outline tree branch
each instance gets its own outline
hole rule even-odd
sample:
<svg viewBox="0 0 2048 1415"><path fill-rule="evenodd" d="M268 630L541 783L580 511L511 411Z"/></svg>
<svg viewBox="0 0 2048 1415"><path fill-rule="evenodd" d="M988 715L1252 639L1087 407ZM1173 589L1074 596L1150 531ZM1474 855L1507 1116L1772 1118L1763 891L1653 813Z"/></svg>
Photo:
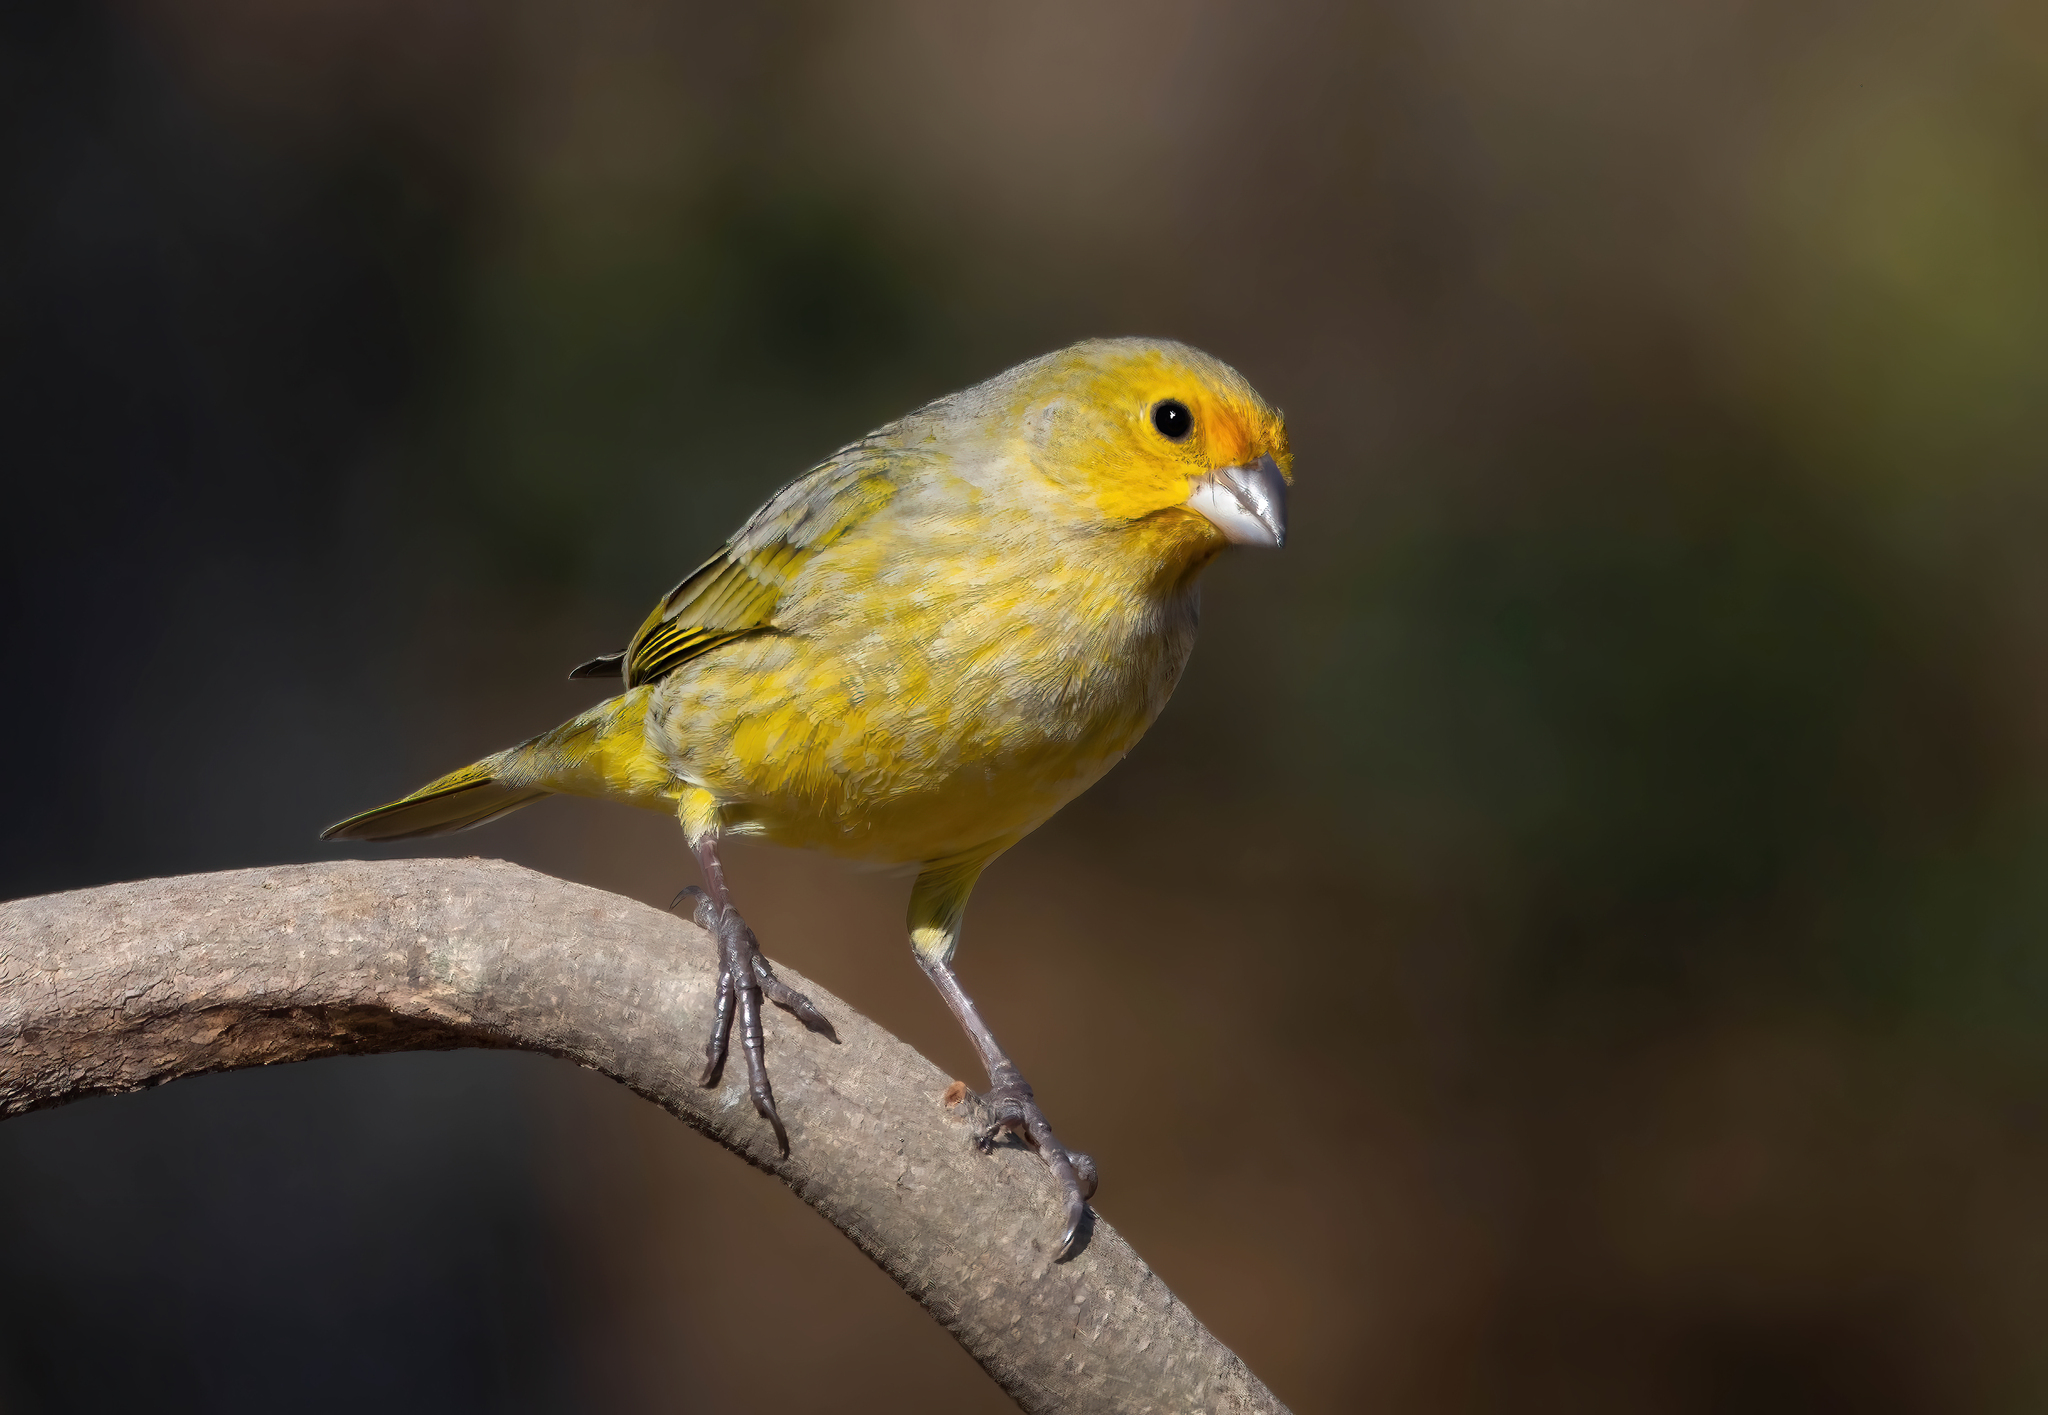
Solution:
<svg viewBox="0 0 2048 1415"><path fill-rule="evenodd" d="M0 904L0 1116L211 1071L345 1054L487 1046L543 1051L604 1072L789 1185L921 1303L1027 1411L1285 1412L1277 1400L1173 1295L1109 1226L1098 1220L1081 1254L1054 1265L1058 1208L1050 1178L1034 1155L1010 1148L982 1156L940 1101L949 1079L927 1060L809 981L786 973L838 1026L840 1046L768 1008L775 1086L792 1147L785 1161L731 1073L720 1090L701 1090L694 1080L715 991L714 947L696 926L638 903L495 861L406 860L266 868L123 884Z"/></svg>

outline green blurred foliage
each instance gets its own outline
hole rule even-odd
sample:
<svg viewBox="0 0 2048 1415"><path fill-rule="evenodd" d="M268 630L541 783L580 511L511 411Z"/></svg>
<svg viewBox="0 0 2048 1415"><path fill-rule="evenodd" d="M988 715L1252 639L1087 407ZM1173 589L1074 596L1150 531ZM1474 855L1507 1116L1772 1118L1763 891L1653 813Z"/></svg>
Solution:
<svg viewBox="0 0 2048 1415"><path fill-rule="evenodd" d="M480 572L543 595L586 583L612 595L644 594L643 566L667 562L681 575L743 520L756 501L762 469L783 468L792 476L876 416L876 386L893 391L931 337L933 287L912 279L906 252L850 199L822 191L763 191L737 177L711 183L689 206L648 219L621 248L583 249L574 230L505 251L477 276L458 361L463 382L445 437L452 466L450 519L474 519L465 532L490 558Z"/></svg>

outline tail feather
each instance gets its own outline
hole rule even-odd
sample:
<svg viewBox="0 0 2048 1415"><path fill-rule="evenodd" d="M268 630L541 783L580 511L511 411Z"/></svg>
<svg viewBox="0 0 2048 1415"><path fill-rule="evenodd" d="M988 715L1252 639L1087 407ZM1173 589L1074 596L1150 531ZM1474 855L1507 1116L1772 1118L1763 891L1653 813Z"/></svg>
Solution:
<svg viewBox="0 0 2048 1415"><path fill-rule="evenodd" d="M403 798L340 822L323 832L323 839L397 840L446 834L479 825L559 791L589 795L617 794L608 788L604 770L620 737L637 745L647 692L643 688L614 698L543 734L434 781Z"/></svg>
<svg viewBox="0 0 2048 1415"><path fill-rule="evenodd" d="M495 771L510 753L500 753L431 783L408 796L342 821L323 832L322 839L398 840L446 834L479 825L554 793L537 787L507 783L494 779Z"/></svg>

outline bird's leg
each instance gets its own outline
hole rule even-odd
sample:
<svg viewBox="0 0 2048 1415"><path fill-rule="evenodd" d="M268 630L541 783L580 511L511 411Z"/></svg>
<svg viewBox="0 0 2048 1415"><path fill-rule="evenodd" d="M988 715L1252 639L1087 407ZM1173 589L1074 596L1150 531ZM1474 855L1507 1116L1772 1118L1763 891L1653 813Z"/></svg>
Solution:
<svg viewBox="0 0 2048 1415"><path fill-rule="evenodd" d="M1064 1259L1074 1250L1086 1217L1088 1200L1098 1187L1094 1160L1084 1153L1068 1150L1058 1141L1021 1072L1000 1047L948 962L920 955L919 962L975 1046L991 1082L989 1092L972 1097L981 1116L976 1142L985 1151L1007 1130L1021 1134L1039 1152L1061 1190L1066 1225L1057 1257Z"/></svg>
<svg viewBox="0 0 2048 1415"><path fill-rule="evenodd" d="M772 1126L782 1156L789 1155L788 1136L777 1112L766 1069L760 1007L763 994L796 1014L808 1028L836 1037L829 1023L808 999L779 980L760 953L756 937L731 904L713 830L689 830L690 844L704 878L704 888L685 890L674 903L695 895L694 919L718 941L720 964L715 1014L700 1085L715 1086L723 1073L733 1022L737 1018L743 1055L747 1062L749 1095L758 1114Z"/></svg>
<svg viewBox="0 0 2048 1415"><path fill-rule="evenodd" d="M708 835L690 842L704 877L706 897L698 911L699 921L711 930L719 946L720 970L716 1016L706 1050L707 1063L699 1084L709 1087L717 1084L722 1072L733 1022L737 1016L742 1050L747 1065L749 1093L756 1112L772 1126L780 1152L786 1156L789 1150L786 1131L777 1112L765 1065L764 1038L760 1015L761 989L751 962L758 949L752 932L732 907L713 838Z"/></svg>
<svg viewBox="0 0 2048 1415"><path fill-rule="evenodd" d="M1056 1259L1064 1259L1075 1251L1088 1215L1087 1201L1097 1189L1097 1170L1088 1155L1067 1149L1058 1141L1021 1072L1001 1048L951 966L968 895L983 866L997 851L992 849L982 856L928 865L913 888L910 917L913 947L919 964L944 999L978 1052L991 1083L988 1093L970 1096L980 1117L975 1142L986 1152L1004 1132L1017 1132L1038 1151L1060 1189L1066 1223Z"/></svg>

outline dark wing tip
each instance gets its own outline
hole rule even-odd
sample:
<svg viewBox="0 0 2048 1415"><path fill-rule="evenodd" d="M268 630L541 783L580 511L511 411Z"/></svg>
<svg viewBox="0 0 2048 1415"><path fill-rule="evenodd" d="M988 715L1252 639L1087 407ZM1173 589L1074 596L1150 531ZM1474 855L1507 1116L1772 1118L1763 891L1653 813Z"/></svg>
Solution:
<svg viewBox="0 0 2048 1415"><path fill-rule="evenodd" d="M578 666L567 676L571 679L617 678L624 675L625 650L594 658Z"/></svg>

